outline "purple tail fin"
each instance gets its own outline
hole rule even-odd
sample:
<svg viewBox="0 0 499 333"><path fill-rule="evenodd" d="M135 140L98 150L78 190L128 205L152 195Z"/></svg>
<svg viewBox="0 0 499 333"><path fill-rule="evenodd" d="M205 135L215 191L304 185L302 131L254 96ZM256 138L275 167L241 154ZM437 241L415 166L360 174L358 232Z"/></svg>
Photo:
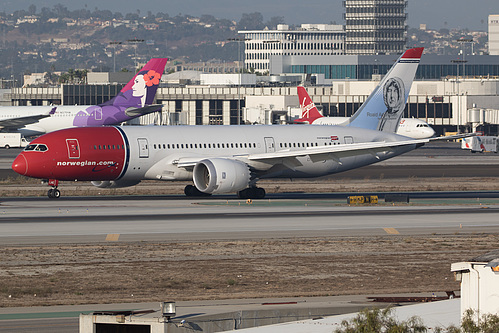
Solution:
<svg viewBox="0 0 499 333"><path fill-rule="evenodd" d="M81 127L88 126L116 125L148 113L161 110L161 106L151 106L154 100L167 60L166 58L153 58L146 64L120 92L117 96L108 101L98 105L88 107L77 114L73 121L73 126Z"/></svg>

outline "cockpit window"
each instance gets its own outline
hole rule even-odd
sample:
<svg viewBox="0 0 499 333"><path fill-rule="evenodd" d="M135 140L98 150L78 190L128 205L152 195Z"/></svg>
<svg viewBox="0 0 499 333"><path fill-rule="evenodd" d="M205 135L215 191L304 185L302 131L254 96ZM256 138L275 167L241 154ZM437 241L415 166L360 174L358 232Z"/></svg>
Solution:
<svg viewBox="0 0 499 333"><path fill-rule="evenodd" d="M28 151L39 151L43 152L48 150L48 147L44 144L30 144L23 150Z"/></svg>

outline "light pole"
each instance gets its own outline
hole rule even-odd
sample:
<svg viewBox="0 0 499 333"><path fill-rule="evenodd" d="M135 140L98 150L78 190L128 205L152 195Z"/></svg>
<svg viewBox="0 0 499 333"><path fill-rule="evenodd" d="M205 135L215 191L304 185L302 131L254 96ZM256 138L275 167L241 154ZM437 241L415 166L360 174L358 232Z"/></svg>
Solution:
<svg viewBox="0 0 499 333"><path fill-rule="evenodd" d="M461 44L461 51L463 58L462 62L463 64L463 79L466 75L465 66L466 60L465 62L466 50L466 43L470 43L473 44L474 42L473 38L467 38L463 37L456 40L456 41ZM464 45L464 51L463 48L463 43Z"/></svg>
<svg viewBox="0 0 499 333"><path fill-rule="evenodd" d="M237 114L237 125L240 125L241 111L241 100L240 93L241 79L241 75L242 71L241 64L242 63L241 58L240 43L243 42L250 40L251 39L241 38L229 38L228 41L233 42L237 42L238 44L238 70L239 76L238 81L238 93Z"/></svg>
<svg viewBox="0 0 499 333"><path fill-rule="evenodd" d="M136 38L132 39L128 39L127 42L134 45L135 54L134 57L134 72L137 72L137 45L144 42L144 39L139 39Z"/></svg>
<svg viewBox="0 0 499 333"><path fill-rule="evenodd" d="M457 99L458 97L457 104L458 104L457 109L457 129L458 135L460 132L460 100L461 96L460 98L459 79L459 65L462 64L464 65L466 62L466 60L462 60L458 59L456 60L451 60L452 63L456 63L457 69L456 83L457 89Z"/></svg>
<svg viewBox="0 0 499 333"><path fill-rule="evenodd" d="M115 59L116 47L117 45L121 45L122 43L123 42L113 41L108 43L110 44L108 45L112 45L113 47L113 72L116 72L116 64Z"/></svg>

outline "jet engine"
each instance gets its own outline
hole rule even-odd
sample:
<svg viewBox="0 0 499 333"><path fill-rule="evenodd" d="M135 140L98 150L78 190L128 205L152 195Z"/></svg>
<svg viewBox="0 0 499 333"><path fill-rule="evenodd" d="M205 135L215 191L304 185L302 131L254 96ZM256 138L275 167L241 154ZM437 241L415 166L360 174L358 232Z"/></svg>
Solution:
<svg viewBox="0 0 499 333"><path fill-rule="evenodd" d="M115 181L92 181L91 184L99 188L119 188L128 187L136 185L140 183L140 180L119 180Z"/></svg>
<svg viewBox="0 0 499 333"><path fill-rule="evenodd" d="M195 165L193 172L193 180L195 185L198 190L205 193L216 194L233 192L237 192L248 187L251 175L248 165L242 162L234 160L219 158L215 158L211 159L206 159L199 162Z"/></svg>

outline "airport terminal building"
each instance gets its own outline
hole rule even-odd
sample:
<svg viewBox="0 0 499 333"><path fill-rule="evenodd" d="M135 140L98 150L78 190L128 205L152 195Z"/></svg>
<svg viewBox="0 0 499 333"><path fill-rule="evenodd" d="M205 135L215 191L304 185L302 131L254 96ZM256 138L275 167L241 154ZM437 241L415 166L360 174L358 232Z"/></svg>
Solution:
<svg viewBox="0 0 499 333"><path fill-rule="evenodd" d="M184 125L224 125L261 123L268 124L279 124L288 122L300 116L300 112L296 86L304 83L313 100L326 116L351 116L367 98L382 77L381 73L368 80L346 78L326 81L323 74L315 76L320 84L310 85L310 75L297 75L261 77L252 74L227 74L231 76L241 76L239 81L221 74L212 75L202 80L191 79L188 84L180 84L181 78L175 84L168 80L168 75L164 76L165 83L157 91L157 102L164 105L161 114L150 114L137 119L135 123L145 124ZM413 117L426 121L440 134L447 132L463 131L479 130L491 135L497 135L499 131L499 77L485 76L462 77L449 76L436 80L416 80L412 85L404 117ZM101 103L113 96L122 88L123 84L64 85L50 88L14 88L3 93L3 105L28 105L73 104L88 105ZM257 81L262 77L266 81ZM241 84L234 85L233 81Z"/></svg>

